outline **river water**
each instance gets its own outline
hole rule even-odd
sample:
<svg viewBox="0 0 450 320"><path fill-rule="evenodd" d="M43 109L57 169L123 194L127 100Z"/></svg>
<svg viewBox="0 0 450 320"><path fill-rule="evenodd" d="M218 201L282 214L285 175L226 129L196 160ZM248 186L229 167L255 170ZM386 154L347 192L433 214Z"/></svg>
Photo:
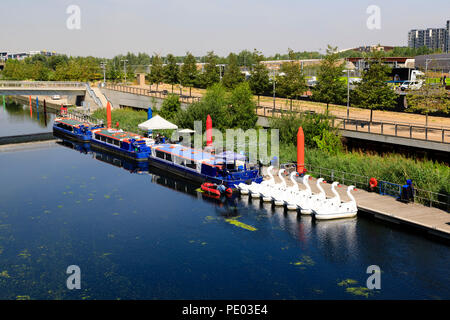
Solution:
<svg viewBox="0 0 450 320"><path fill-rule="evenodd" d="M197 191L197 186L99 152L89 150L86 145L75 145L69 142L58 142L54 146L0 153L0 180L2 184L0 195L0 299L450 299L449 247L445 244L363 216L354 219L315 222L308 216L298 216L241 197L212 199ZM381 290L366 289L367 269L371 264L381 267ZM75 264L81 269L81 289L68 290L66 268Z"/></svg>
<svg viewBox="0 0 450 320"><path fill-rule="evenodd" d="M3 101L0 96L0 137L36 133L47 132L52 131L52 120L55 115L49 112L44 115L43 109L43 105L39 105L39 110L34 107L30 115L30 111L29 106L24 105L10 101L3 105Z"/></svg>

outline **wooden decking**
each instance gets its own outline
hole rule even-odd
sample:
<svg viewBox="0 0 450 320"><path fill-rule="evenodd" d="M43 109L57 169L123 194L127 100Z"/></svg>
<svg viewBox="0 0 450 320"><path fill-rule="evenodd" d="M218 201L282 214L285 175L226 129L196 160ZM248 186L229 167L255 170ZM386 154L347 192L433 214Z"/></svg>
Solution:
<svg viewBox="0 0 450 320"><path fill-rule="evenodd" d="M358 189L352 193L356 200L360 212L372 214L374 217L398 224L402 224L417 228L437 236L450 239L450 214L437 208L424 206L416 203L404 203L397 201L394 197L381 195L377 193ZM341 201L349 201L347 194L347 186L342 185L336 189L341 197ZM329 197L333 196L330 183L323 183L322 186ZM309 183L314 194L320 191L316 188L316 179L312 178ZM299 177L297 179L300 189L304 189ZM289 187L292 184L288 176L286 176L286 181ZM274 175L277 183L280 183L278 176Z"/></svg>

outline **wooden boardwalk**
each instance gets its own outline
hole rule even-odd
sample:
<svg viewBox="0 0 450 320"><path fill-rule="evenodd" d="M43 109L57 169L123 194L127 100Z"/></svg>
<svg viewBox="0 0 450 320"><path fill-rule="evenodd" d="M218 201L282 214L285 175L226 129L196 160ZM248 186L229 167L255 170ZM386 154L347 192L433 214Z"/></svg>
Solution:
<svg viewBox="0 0 450 320"><path fill-rule="evenodd" d="M450 239L450 214L437 208L424 206L416 203L404 203L397 201L394 197L382 195L375 192L370 192L360 189L358 189L352 193L357 203L359 211L370 214L377 218L398 224L406 225L446 239ZM346 193L347 186L342 185L336 189L341 197L341 201L350 201ZM331 191L331 183L323 183L322 186L328 197L334 196ZM316 186L316 179L312 178L309 183L314 194L319 192ZM304 189L300 178L297 178L300 189ZM286 181L288 186L292 185L288 175ZM274 175L277 183L280 183L278 176ZM266 175L264 179L269 179Z"/></svg>

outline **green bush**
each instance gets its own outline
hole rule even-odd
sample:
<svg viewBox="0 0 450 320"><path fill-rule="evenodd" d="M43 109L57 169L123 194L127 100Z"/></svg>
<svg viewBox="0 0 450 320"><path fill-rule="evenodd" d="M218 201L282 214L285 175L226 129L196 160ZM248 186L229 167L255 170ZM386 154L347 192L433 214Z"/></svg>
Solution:
<svg viewBox="0 0 450 320"><path fill-rule="evenodd" d="M181 103L179 99L179 96L174 94L169 94L166 99L165 98L163 102L160 110L159 111L159 115L164 118L170 121L172 121L176 115L181 109Z"/></svg>
<svg viewBox="0 0 450 320"><path fill-rule="evenodd" d="M302 127L305 139L305 145L312 148L318 146L318 140L321 148L328 148L331 150L340 150L342 146L338 133L338 129L332 126L333 117L326 114L308 114L286 113L277 118L272 118L270 121L272 128L279 130L280 144L291 144L295 146L297 145L297 133L300 126ZM331 145L325 147L324 143ZM330 138L334 135L337 138Z"/></svg>

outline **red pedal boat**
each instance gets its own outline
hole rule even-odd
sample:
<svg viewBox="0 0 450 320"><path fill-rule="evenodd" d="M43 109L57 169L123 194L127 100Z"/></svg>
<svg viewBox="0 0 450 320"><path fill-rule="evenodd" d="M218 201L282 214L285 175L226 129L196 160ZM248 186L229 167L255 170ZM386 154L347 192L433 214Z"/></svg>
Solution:
<svg viewBox="0 0 450 320"><path fill-rule="evenodd" d="M208 193L219 196L221 195L221 192L218 185L214 183L210 183L206 182L201 185L201 190ZM230 188L226 188L224 192L225 193L229 195L233 194L232 193L232 189Z"/></svg>

